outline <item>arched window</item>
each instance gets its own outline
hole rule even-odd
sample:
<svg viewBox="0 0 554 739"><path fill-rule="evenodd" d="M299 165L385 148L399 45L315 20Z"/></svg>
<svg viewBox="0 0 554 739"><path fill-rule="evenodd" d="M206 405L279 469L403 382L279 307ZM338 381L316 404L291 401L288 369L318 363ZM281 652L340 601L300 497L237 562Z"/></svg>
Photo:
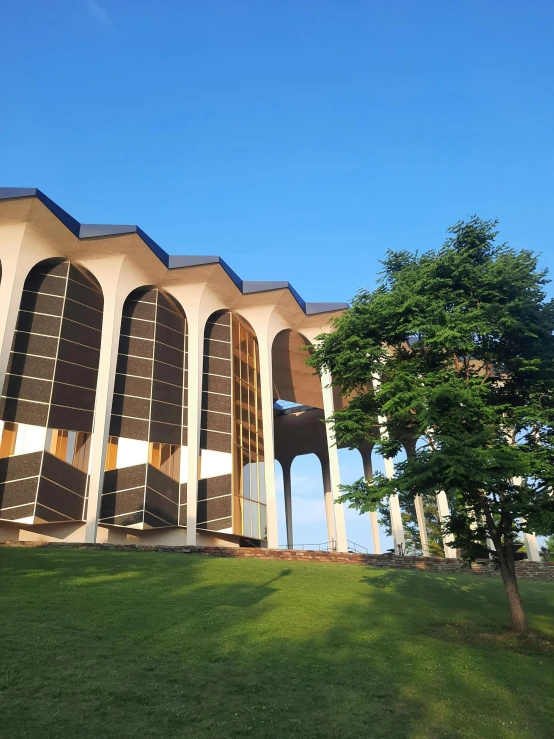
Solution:
<svg viewBox="0 0 554 739"><path fill-rule="evenodd" d="M90 441L93 424L102 325L103 295L97 280L85 268L60 260L47 260L36 265L26 277L0 405L1 430L0 449L0 479L1 517L9 520L39 523L79 520L83 518L87 481Z"/></svg>
<svg viewBox="0 0 554 739"><path fill-rule="evenodd" d="M186 320L183 310L161 289L144 287L133 291L125 301L122 320L104 482L100 519L102 523L143 529L176 526L181 522L186 523L186 482L187 404L186 388L187 384Z"/></svg>
<svg viewBox="0 0 554 739"><path fill-rule="evenodd" d="M265 477L258 344L253 328L243 319L227 311L218 311L209 318L205 329L200 448L200 472L197 522L199 528L234 534L258 540L266 539Z"/></svg>

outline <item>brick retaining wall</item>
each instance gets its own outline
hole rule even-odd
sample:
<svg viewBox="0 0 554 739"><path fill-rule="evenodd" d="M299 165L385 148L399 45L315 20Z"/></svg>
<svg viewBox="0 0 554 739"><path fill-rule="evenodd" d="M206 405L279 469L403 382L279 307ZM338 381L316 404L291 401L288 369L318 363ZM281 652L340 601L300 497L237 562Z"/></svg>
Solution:
<svg viewBox="0 0 554 739"><path fill-rule="evenodd" d="M490 562L485 560L472 564L471 568L465 567L463 560L434 557L383 555L300 550L286 550L243 548L168 546L153 546L136 544L94 544L22 541L0 541L0 547L36 547L74 549L86 549L116 551L132 551L206 555L211 556L233 558L270 559L275 560L335 563L397 569L415 569L439 572L464 572L470 574L499 577L499 573ZM537 581L554 582L554 562L532 562L524 560L516 563L517 574L520 578Z"/></svg>

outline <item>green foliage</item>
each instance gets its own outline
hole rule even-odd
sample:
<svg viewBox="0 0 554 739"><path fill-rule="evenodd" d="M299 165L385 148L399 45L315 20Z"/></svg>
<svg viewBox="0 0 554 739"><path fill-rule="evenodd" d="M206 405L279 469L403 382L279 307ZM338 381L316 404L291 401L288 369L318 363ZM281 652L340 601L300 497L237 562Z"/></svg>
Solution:
<svg viewBox="0 0 554 739"><path fill-rule="evenodd" d="M343 490L343 500L362 512L397 491L405 502L417 495L433 496L444 489L453 513L447 527L469 560L492 539L501 566L504 559L513 572L513 543L521 530L547 535L554 532L554 373L554 302L545 300L546 273L538 268L537 257L527 250L518 251L496 241L496 222L473 218L452 227L442 248L419 255L406 252L387 252L378 288L372 292L361 290L348 310L335 321L333 333L322 335L308 362L317 371L327 368L344 395L356 395L347 408L335 414L337 441L358 447L361 442L376 444L382 455L394 458L404 446L411 452L406 461L397 463L394 481L377 474L372 485L359 483ZM376 418L383 417L388 439L381 440ZM377 391L371 383L376 376L381 383Z"/></svg>
<svg viewBox="0 0 554 739"><path fill-rule="evenodd" d="M545 540L544 544L541 549L541 554L544 561L554 561L554 536L551 536Z"/></svg>
<svg viewBox="0 0 554 739"><path fill-rule="evenodd" d="M414 497L403 495L399 497L402 514L402 522L405 540L405 552L409 555L423 555ZM429 551L430 556L444 557L443 532L439 516L437 503L435 496L422 496ZM392 532L388 502L382 501L378 507L380 515L379 522L386 532L388 536L392 536Z"/></svg>

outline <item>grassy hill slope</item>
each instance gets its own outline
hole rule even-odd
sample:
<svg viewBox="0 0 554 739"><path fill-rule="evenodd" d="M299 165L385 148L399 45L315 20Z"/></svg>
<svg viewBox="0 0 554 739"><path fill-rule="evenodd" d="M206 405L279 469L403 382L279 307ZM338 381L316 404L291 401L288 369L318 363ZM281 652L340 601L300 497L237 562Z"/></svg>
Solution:
<svg viewBox="0 0 554 739"><path fill-rule="evenodd" d="M545 739L554 735L554 585L524 582L520 583L531 626L539 636L521 641L501 635L509 618L500 581L472 576L381 570L342 565L223 559L162 554L43 549L0 549L0 735L13 739L63 737L80 738L189 737L193 739L239 737L290 738L406 738Z"/></svg>

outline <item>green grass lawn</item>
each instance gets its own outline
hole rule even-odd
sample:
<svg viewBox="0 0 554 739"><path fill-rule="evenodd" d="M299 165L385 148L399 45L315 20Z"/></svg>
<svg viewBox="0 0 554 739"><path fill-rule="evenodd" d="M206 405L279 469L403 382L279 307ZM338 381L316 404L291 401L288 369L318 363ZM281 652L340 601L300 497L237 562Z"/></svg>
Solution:
<svg viewBox="0 0 554 739"><path fill-rule="evenodd" d="M163 554L44 549L0 549L0 735L7 738L188 737L195 739L232 737L305 738L385 737L392 739L435 737L490 739L546 739L554 736L554 584L520 582L534 639L517 640L502 635L509 618L500 581L483 577L372 569L354 566L226 559Z"/></svg>

